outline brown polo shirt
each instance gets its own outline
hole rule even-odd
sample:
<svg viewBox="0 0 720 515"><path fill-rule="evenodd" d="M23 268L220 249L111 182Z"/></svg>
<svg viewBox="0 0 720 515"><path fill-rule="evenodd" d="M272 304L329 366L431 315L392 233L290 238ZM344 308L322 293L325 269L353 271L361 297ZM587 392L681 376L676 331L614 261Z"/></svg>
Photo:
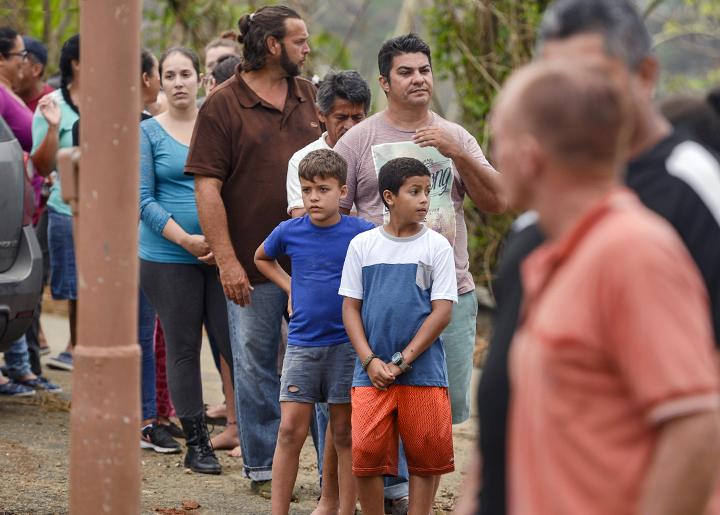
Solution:
<svg viewBox="0 0 720 515"><path fill-rule="evenodd" d="M286 182L288 162L294 153L319 137L321 132L314 105L315 89L311 82L300 78L289 79L288 95L282 112L260 98L236 71L236 75L218 87L206 100L199 111L185 167L186 174L217 178L223 182L221 193L226 208L230 236L238 259L246 271L252 284L268 281L255 267L253 257L256 249L279 223L287 218ZM289 271L288 261L280 263Z"/></svg>

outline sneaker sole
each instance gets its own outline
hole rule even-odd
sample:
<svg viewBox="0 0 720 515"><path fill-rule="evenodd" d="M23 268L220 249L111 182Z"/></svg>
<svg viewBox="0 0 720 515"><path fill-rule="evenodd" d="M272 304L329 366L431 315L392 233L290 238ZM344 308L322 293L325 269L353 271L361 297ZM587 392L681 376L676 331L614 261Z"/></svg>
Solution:
<svg viewBox="0 0 720 515"><path fill-rule="evenodd" d="M222 471L222 469L218 470L211 470L213 471L197 469L190 467L186 466L184 467L188 469L195 473L205 474L212 475L221 475Z"/></svg>
<svg viewBox="0 0 720 515"><path fill-rule="evenodd" d="M73 371L73 365L57 361L49 360L46 364L49 368L67 371Z"/></svg>
<svg viewBox="0 0 720 515"><path fill-rule="evenodd" d="M155 451L162 454L167 454L180 453L182 449L178 448L167 448L161 447L145 441L141 440L141 449L151 449Z"/></svg>
<svg viewBox="0 0 720 515"><path fill-rule="evenodd" d="M27 397L35 395L37 393L33 390L31 391L18 393L12 394L0 394L0 396L11 397Z"/></svg>

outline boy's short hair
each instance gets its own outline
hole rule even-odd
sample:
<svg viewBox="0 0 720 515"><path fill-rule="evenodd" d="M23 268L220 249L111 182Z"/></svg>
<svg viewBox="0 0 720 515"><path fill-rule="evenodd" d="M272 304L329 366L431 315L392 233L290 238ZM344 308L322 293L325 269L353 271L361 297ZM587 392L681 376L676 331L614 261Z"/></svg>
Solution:
<svg viewBox="0 0 720 515"><path fill-rule="evenodd" d="M314 182L315 177L319 177L323 179L334 178L338 180L340 186L345 185L347 173L347 164L344 158L332 150L328 149L321 149L310 152L299 162L299 178Z"/></svg>
<svg viewBox="0 0 720 515"><path fill-rule="evenodd" d="M395 195L398 195L400 189L407 179L411 177L424 176L430 177L431 175L427 167L420 161L414 158L401 157L390 160L382 166L379 173L378 182L380 197L384 205L388 207L383 196L383 191L388 190Z"/></svg>

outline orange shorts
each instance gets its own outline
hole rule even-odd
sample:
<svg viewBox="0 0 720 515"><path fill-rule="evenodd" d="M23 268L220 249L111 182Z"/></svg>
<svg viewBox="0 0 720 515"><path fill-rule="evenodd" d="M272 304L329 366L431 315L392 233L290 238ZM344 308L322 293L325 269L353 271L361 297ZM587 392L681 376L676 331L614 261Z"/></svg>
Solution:
<svg viewBox="0 0 720 515"><path fill-rule="evenodd" d="M454 461L450 402L447 387L391 385L385 392L373 387L352 387L352 472L356 476L398 475L399 437L403 443L410 474L421 476L438 475L454 471Z"/></svg>

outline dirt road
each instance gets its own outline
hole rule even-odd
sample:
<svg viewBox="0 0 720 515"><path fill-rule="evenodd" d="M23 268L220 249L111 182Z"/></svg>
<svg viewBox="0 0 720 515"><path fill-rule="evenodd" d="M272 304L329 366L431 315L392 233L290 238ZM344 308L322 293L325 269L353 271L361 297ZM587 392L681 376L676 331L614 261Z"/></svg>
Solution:
<svg viewBox="0 0 720 515"><path fill-rule="evenodd" d="M49 378L63 386L64 392L58 395L43 395L27 400L0 400L0 513L68 513L69 402L71 389L71 373L46 370ZM210 476L190 473L181 467L182 455L160 455L151 451L142 451L142 513L189 514L269 514L270 502L251 493L249 480L242 477L242 461L218 452L223 468L222 476ZM475 418L454 428L456 472L443 478L435 506L436 515L451 511L459 487L463 468L474 440ZM312 441L308 439L303 450L297 484L298 500L291 508L292 514L310 514L314 508L319 492ZM203 353L203 381L206 402L215 403L221 399L220 382L206 344ZM67 322L62 316L44 314L43 322L53 353L60 351L67 340ZM194 501L200 505L198 509L183 510L183 501Z"/></svg>

